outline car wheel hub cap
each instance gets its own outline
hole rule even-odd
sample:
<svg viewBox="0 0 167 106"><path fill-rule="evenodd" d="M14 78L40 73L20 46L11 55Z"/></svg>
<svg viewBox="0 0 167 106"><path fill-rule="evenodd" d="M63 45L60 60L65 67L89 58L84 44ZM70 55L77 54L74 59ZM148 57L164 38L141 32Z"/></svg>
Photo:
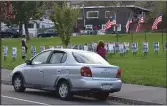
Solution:
<svg viewBox="0 0 167 106"><path fill-rule="evenodd" d="M59 93L61 97L66 97L68 92L68 88L66 84L62 84L59 89Z"/></svg>
<svg viewBox="0 0 167 106"><path fill-rule="evenodd" d="M21 80L18 78L16 78L15 82L14 80L14 85L16 89L19 89L21 85Z"/></svg>

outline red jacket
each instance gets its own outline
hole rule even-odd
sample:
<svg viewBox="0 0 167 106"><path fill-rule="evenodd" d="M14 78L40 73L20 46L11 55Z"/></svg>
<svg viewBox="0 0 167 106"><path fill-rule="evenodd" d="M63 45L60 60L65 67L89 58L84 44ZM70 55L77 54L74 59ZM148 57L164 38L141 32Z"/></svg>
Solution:
<svg viewBox="0 0 167 106"><path fill-rule="evenodd" d="M101 48L98 49L97 53L101 56L103 57L106 56L106 49L101 47Z"/></svg>

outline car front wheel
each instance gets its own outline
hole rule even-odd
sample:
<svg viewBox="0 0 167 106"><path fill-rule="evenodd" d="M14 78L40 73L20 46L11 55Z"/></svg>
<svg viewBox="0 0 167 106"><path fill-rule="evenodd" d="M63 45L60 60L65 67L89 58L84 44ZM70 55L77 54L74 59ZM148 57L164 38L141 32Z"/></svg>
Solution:
<svg viewBox="0 0 167 106"><path fill-rule="evenodd" d="M13 80L13 86L15 91L18 92L24 92L26 88L25 88L23 84L25 83L23 83L23 79L20 75L16 75Z"/></svg>
<svg viewBox="0 0 167 106"><path fill-rule="evenodd" d="M108 98L109 94L108 92L97 92L99 93L95 93L94 96L96 99L104 101Z"/></svg>
<svg viewBox="0 0 167 106"><path fill-rule="evenodd" d="M68 82L66 81L62 81L59 85L58 83L57 90L57 95L58 95L60 99L64 100L68 100L72 99L72 94L70 90L70 86Z"/></svg>

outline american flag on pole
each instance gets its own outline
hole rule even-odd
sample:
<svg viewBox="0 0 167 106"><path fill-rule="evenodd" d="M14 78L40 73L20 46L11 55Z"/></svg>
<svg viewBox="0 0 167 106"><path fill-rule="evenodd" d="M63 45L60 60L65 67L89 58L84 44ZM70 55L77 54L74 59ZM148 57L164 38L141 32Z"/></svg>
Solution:
<svg viewBox="0 0 167 106"><path fill-rule="evenodd" d="M110 20L108 20L107 24L106 22L105 28L101 30L101 32L105 32L105 30L109 29L111 26L112 25Z"/></svg>
<svg viewBox="0 0 167 106"><path fill-rule="evenodd" d="M128 20L126 24L126 30L127 34L129 31L129 27L132 22L132 18L131 15L130 15Z"/></svg>
<svg viewBox="0 0 167 106"><path fill-rule="evenodd" d="M105 26L104 30L106 30L110 28L112 24L110 21L109 19Z"/></svg>
<svg viewBox="0 0 167 106"><path fill-rule="evenodd" d="M112 20L111 24L114 25L116 25L116 17L115 13L113 17L112 15Z"/></svg>
<svg viewBox="0 0 167 106"><path fill-rule="evenodd" d="M108 21L105 26L105 28L101 31L103 32L108 29L111 28L112 25L116 25L116 16L115 15L111 18L113 18L112 21L108 20Z"/></svg>
<svg viewBox="0 0 167 106"><path fill-rule="evenodd" d="M139 19L138 24L136 28L136 32L139 32L140 30L141 24L145 22L144 21L143 11L142 14L140 18Z"/></svg>
<svg viewBox="0 0 167 106"><path fill-rule="evenodd" d="M152 26L152 30L158 29L157 28L158 23L162 22L162 12L160 12L158 16L155 20Z"/></svg>

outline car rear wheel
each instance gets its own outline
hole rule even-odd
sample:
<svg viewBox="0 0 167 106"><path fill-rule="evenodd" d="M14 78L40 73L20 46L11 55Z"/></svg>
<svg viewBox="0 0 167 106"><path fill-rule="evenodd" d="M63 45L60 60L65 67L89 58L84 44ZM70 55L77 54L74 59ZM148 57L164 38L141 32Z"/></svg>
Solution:
<svg viewBox="0 0 167 106"><path fill-rule="evenodd" d="M24 92L26 88L24 86L23 79L20 75L16 75L13 80L13 86L15 91L18 92Z"/></svg>
<svg viewBox="0 0 167 106"><path fill-rule="evenodd" d="M95 93L94 96L96 99L105 101L108 97L109 95L109 93L107 92L97 92L99 93Z"/></svg>
<svg viewBox="0 0 167 106"><path fill-rule="evenodd" d="M56 89L58 97L63 100L70 100L72 97L73 96L71 91L70 90L70 86L68 82L67 81L63 81L59 83L57 87L57 91Z"/></svg>

